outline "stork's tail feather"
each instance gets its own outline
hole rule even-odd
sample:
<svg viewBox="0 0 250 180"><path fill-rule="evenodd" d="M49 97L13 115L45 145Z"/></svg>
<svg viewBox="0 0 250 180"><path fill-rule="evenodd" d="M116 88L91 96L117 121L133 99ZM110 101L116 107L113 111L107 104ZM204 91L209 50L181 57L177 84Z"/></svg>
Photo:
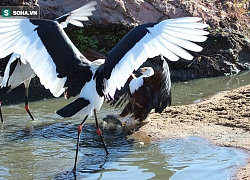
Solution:
<svg viewBox="0 0 250 180"><path fill-rule="evenodd" d="M71 103L62 108L56 112L59 115L65 118L68 117L70 117L74 115L85 107L90 104L89 100L87 100L83 98L79 98L77 99Z"/></svg>

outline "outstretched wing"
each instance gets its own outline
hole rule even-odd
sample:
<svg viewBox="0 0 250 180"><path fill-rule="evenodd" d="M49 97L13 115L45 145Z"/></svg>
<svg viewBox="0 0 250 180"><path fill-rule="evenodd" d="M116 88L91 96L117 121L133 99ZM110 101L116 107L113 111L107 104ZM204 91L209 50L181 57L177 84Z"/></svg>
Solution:
<svg viewBox="0 0 250 180"><path fill-rule="evenodd" d="M103 94L107 97L113 98L116 90L122 88L132 72L140 67L143 62L150 58L161 55L172 61L177 61L180 57L189 60L193 58L185 49L192 51L199 52L203 48L190 41L197 42L201 42L206 41L208 32L199 29L206 28L208 25L200 23L195 23L200 20L200 18L192 17L183 18L166 20L158 23L154 23L144 24L136 27L125 36L110 52L107 56L104 64L97 72L95 76L97 79L97 86L101 86L98 88L103 90L98 92L101 96Z"/></svg>
<svg viewBox="0 0 250 180"><path fill-rule="evenodd" d="M85 82L90 80L92 75L89 65L90 63L76 48L58 23L54 21L37 19L17 19L13 18L11 19L0 19L0 58L3 58L12 53L19 54L22 63L24 64L29 63L31 67L40 79L41 83L48 89L49 89L54 96L59 97L64 91L64 87L70 88L74 79L74 73L80 73L86 78L81 81L76 90L71 94L79 93Z"/></svg>
<svg viewBox="0 0 250 180"><path fill-rule="evenodd" d="M21 62L18 64L18 68L15 68L17 64L17 62L21 55L13 53L10 58L7 64L6 65L4 72L2 75L3 76L0 81L0 83L1 87L10 86L14 88L25 81L26 80L31 78L35 76L35 74L29 63L27 61L25 64ZM96 2L91 2L75 10L60 17L54 20L60 23L60 24L62 28L66 28L68 23L71 23L79 26L83 26L83 24L79 21L86 21L88 20L88 16L91 16L93 11L95 10L94 5L96 5ZM73 93L71 94L75 94L77 93ZM13 67L12 69L10 68ZM20 71L22 72L17 72Z"/></svg>
<svg viewBox="0 0 250 180"><path fill-rule="evenodd" d="M81 21L89 21L88 16L92 16L92 11L96 10L95 9L94 7L97 3L94 1L92 1L81 7L66 14L60 17L55 19L63 28L68 27L66 26L70 23L76 26L83 27L83 25Z"/></svg>

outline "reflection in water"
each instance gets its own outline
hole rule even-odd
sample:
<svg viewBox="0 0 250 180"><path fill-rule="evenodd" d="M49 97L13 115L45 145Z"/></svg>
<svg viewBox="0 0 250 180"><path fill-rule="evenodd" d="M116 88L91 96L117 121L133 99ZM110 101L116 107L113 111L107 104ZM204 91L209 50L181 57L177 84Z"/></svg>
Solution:
<svg viewBox="0 0 250 180"><path fill-rule="evenodd" d="M209 144L205 139L195 137L191 137L187 139L177 139L158 142L155 142L150 145L140 147L136 145L131 149L126 149L127 153L123 154L123 157L119 157L121 155L115 155L115 151L111 153L109 158L104 161L104 163L96 162L92 164L84 165L86 167L79 171L77 175L78 179L123 179L139 179L137 180L154 179L189 180L198 180L202 179L205 180L230 179L237 168L247 163L246 158L249 154L237 149L225 147L220 147ZM62 174L53 179L57 179L68 178L70 175ZM120 154L119 149L123 147L119 147L117 153ZM97 155L94 159L98 159ZM88 161L86 158L84 162ZM88 159L92 159L89 156Z"/></svg>
<svg viewBox="0 0 250 180"><path fill-rule="evenodd" d="M153 179L227 179L237 168L245 163L245 158L250 155L236 149L220 147L208 144L205 140L195 137L183 140L179 139L149 143L133 139L133 136L116 136L109 134L103 134L110 154L107 157L98 136L96 134L94 119L89 119L85 125L82 132L77 173L77 179ZM31 109L36 121L31 121L24 109L22 104L4 106L2 109L5 122L0 130L0 179L74 179L73 174L71 172L73 166L75 153L77 132L77 126L81 121L81 117L76 117L64 119L56 115L54 112L70 102L61 98L30 102ZM250 84L247 74L241 74L234 77L224 77L190 81L183 83L177 83L173 84L173 99L176 104L182 103L186 104L194 101L214 94L220 91L240 85ZM98 115L100 120L108 114L117 112L104 105L101 111Z"/></svg>

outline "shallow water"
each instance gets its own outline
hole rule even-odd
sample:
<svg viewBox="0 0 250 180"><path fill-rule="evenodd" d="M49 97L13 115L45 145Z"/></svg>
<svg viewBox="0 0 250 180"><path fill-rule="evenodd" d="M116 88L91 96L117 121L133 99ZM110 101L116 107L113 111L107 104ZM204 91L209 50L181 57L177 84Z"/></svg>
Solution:
<svg viewBox="0 0 250 180"><path fill-rule="evenodd" d="M166 141L154 142L145 142L132 136L116 136L104 133L104 137L110 154L106 157L100 141L96 134L93 117L91 118L84 127L82 133L79 156L77 167L77 179L154 179L230 179L235 170L246 163L246 159L250 155L238 149L226 147L220 147L209 144L206 140L198 137L191 137L187 139L174 139ZM54 112L70 102L61 98L31 102L30 106L36 121L31 121L29 117L24 110L22 104L3 106L2 109L5 121L0 131L0 180L9 179L75 179L71 172L74 162L77 132L77 126L82 120L78 117L64 119L55 114ZM208 96L214 95L222 90L227 90L250 83L249 75L246 73L231 77L224 77L207 79L203 79L173 84L173 100L174 104L187 104L202 100ZM105 105L98 114L101 122L101 118L108 114L117 112Z"/></svg>
<svg viewBox="0 0 250 180"><path fill-rule="evenodd" d="M242 72L237 75L220 77L206 78L197 79L185 82L178 82L172 83L172 105L181 105L195 103L201 101L205 98L207 98L220 92L233 89L250 84L250 71L245 71L243 72Z"/></svg>

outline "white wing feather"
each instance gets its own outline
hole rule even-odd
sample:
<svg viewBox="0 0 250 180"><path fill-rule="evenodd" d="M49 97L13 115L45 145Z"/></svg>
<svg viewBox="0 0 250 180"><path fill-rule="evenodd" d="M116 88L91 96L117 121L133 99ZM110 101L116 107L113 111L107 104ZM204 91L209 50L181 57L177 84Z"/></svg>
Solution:
<svg viewBox="0 0 250 180"><path fill-rule="evenodd" d="M203 42L207 39L206 35L209 33L200 29L208 27L208 24L196 23L201 20L201 18L191 17L182 18L165 20L157 24L153 27L147 28L149 32L127 52L122 58L112 71L109 79L104 79L104 92L107 98L109 96L113 97L116 90L121 88L125 83L133 71L138 69L148 58L152 58L159 55L162 55L172 61L177 61L180 57L188 60L192 60L193 56L185 50L185 49L197 52L201 51L203 48L189 41L198 42ZM128 69L123 70L124 66Z"/></svg>
<svg viewBox="0 0 250 180"><path fill-rule="evenodd" d="M22 63L26 64L28 60L28 67L23 67L23 69L29 69L31 65L32 67L30 74L35 73L35 71L40 78L41 84L51 91L53 95L57 97L61 95L64 90L63 86L67 78L56 78L56 71L51 58L40 39L39 39L34 31L36 27L27 20L13 19L7 19L0 22L0 58L5 57L13 52L14 52L9 61L7 65L7 69L5 70L5 74L3 78L1 78L0 84L2 87L7 85L7 81L9 77L9 71L10 65L15 59L19 57ZM83 25L81 21L87 21L89 16L91 16L93 11L95 10L94 6L98 3L95 2L89 2L89 3L65 15L67 16L65 21L60 23L62 28L67 27L67 24L70 23L76 26L82 27ZM23 81L20 77L19 82ZM43 60L43 64L39 63Z"/></svg>
<svg viewBox="0 0 250 180"><path fill-rule="evenodd" d="M64 16L68 16L65 21L61 22L60 24L62 28L66 28L69 23L70 23L76 26L83 27L83 23L80 21L89 21L88 16L92 16L94 14L91 12L95 10L95 7L93 7L97 4L94 0L93 2L90 2L83 6L73 11L58 18L55 20L62 18Z"/></svg>
<svg viewBox="0 0 250 180"><path fill-rule="evenodd" d="M6 25L10 25L15 26L15 28L11 28L7 31L0 34L0 58L3 58L12 53L19 54L22 63L25 65L28 61L31 67L40 79L41 83L45 86L45 88L49 89L53 95L57 97L61 95L64 91L63 85L67 78L58 78L55 65L51 57L47 51L40 38L35 30L37 26L33 25L28 19L0 19L0 28ZM20 33L12 33L12 29L14 32L17 28ZM6 38L9 41L6 45ZM40 63L43 62L43 65ZM10 37L7 36L10 35ZM7 44L7 49L6 47Z"/></svg>

